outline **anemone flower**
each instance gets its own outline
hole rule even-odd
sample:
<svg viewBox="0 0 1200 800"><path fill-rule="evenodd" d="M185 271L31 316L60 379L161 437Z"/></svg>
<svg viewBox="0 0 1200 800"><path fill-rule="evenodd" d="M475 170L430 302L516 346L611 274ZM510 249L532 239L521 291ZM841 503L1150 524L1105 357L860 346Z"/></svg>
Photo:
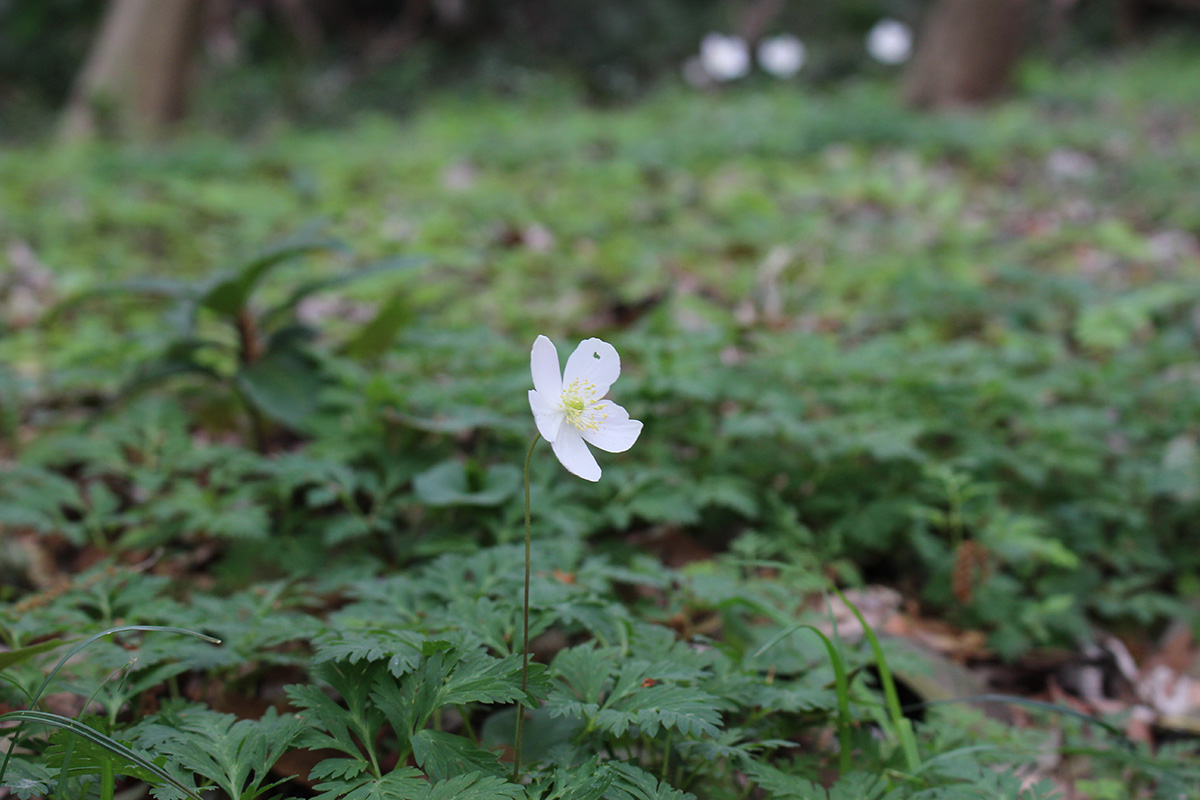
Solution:
<svg viewBox="0 0 1200 800"><path fill-rule="evenodd" d="M749 48L744 40L736 36L727 36L717 33L709 33L702 39L700 51L700 60L706 72L714 79L722 82L736 80L746 76L751 67Z"/></svg>
<svg viewBox="0 0 1200 800"><path fill-rule="evenodd" d="M806 58L806 50L802 41L789 33L763 39L758 45L757 54L758 61L763 70L776 78L785 79L794 77L804 65Z"/></svg>
<svg viewBox="0 0 1200 800"><path fill-rule="evenodd" d="M559 358L554 344L545 335L538 335L531 352L531 367L534 389L529 391L529 402L539 433L550 443L557 458L568 471L581 478L595 482L601 478L601 469L587 444L612 453L627 451L639 437L643 424L630 418L626 410L604 397L620 373L620 357L612 345L597 338L584 339L569 358L564 371L560 373Z"/></svg>
<svg viewBox="0 0 1200 800"><path fill-rule="evenodd" d="M882 19L868 33L866 44L869 54L878 62L888 65L896 65L908 60L912 49L912 33L910 28L902 22L892 19Z"/></svg>

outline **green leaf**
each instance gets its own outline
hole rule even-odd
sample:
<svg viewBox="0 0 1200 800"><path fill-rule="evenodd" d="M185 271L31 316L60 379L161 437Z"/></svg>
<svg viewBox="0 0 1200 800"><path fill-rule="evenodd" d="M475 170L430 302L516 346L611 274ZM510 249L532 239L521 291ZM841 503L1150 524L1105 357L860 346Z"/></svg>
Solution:
<svg viewBox="0 0 1200 800"><path fill-rule="evenodd" d="M142 742L152 742L155 750L164 754L173 762L212 781L231 797L253 800L271 787L271 767L300 737L306 728L305 720L296 715L280 715L271 706L260 720L238 719L233 714L222 714L206 709L192 708L166 718L162 724L149 724L141 730Z"/></svg>
<svg viewBox="0 0 1200 800"><path fill-rule="evenodd" d="M388 670L394 677L399 678L416 669L424 655L430 652L431 640L416 632L385 627L360 627L340 626L335 630L326 632L314 640L316 651L313 661L318 664L326 662L343 660L353 663L360 661L386 661Z"/></svg>
<svg viewBox="0 0 1200 800"><path fill-rule="evenodd" d="M416 476L413 483L417 497L423 502L432 506L464 505L475 506L491 506L500 505L517 493L521 483L521 472L516 466L506 464L492 465L485 470L480 487L474 490L469 488L466 469L463 463L457 460L448 460Z"/></svg>
<svg viewBox="0 0 1200 800"><path fill-rule="evenodd" d="M324 679L339 693L346 704L345 709L316 685L290 685L284 689L294 705L302 709L300 716L306 722L307 728L302 744L311 748L333 748L358 760L371 755L376 738L383 723L384 716L370 701L370 690L373 683L382 678L394 684L394 680L386 677L381 664L369 660L356 663L330 662L316 665L314 671L317 677ZM360 747L359 742L371 750L364 752Z"/></svg>
<svg viewBox="0 0 1200 800"><path fill-rule="evenodd" d="M433 784L426 781L419 771L403 766L379 778L367 775L354 780L336 780L319 783L313 788L321 792L314 800L518 800L525 797L525 789L499 777L477 773L461 775Z"/></svg>
<svg viewBox="0 0 1200 800"><path fill-rule="evenodd" d="M632 764L621 762L612 762L603 765L616 776L611 788L604 794L605 800L696 800L696 795L673 788L664 782L660 782L655 776Z"/></svg>
<svg viewBox="0 0 1200 800"><path fill-rule="evenodd" d="M560 651L553 661L552 670L555 676L565 682L577 698L584 703L598 705L606 684L611 677L614 669L617 652L615 648L600 649L594 642Z"/></svg>
<svg viewBox="0 0 1200 800"><path fill-rule="evenodd" d="M1141 332L1151 328L1154 314L1188 299L1191 293L1187 288L1169 283L1157 283L1148 287L1121 293L1114 298L1086 307L1080 311L1075 323L1074 334L1077 340L1086 347L1098 350L1117 350L1126 346Z"/></svg>
<svg viewBox="0 0 1200 800"><path fill-rule="evenodd" d="M325 379L316 361L307 353L292 344L270 347L258 360L239 369L235 381L238 388L253 406L271 418L293 429L302 430L319 408L320 395L325 385Z"/></svg>
<svg viewBox="0 0 1200 800"><path fill-rule="evenodd" d="M368 770L371 766L367 761L361 758L327 758L315 765L309 772L308 778L312 781L319 781L329 779L343 780L356 778Z"/></svg>
<svg viewBox="0 0 1200 800"><path fill-rule="evenodd" d="M478 650L462 654L437 695L438 705L456 705L474 702L491 704L521 701L535 708L538 704L538 695L547 693L550 687L544 665L535 663L529 665L527 690L521 690L522 657L518 654L498 659ZM438 653L433 659L450 659L448 654Z"/></svg>
<svg viewBox="0 0 1200 800"><path fill-rule="evenodd" d="M412 752L417 764L434 780L443 780L470 772L477 772L500 777L506 772L496 753L481 749L464 737L430 729L423 729L411 737Z"/></svg>
<svg viewBox="0 0 1200 800"><path fill-rule="evenodd" d="M623 736L635 727L652 737L663 727L688 735L719 735L721 720L718 698L698 688L669 682L677 668L678 658L657 663L640 660L616 664L616 652L587 645L561 651L553 663L553 672L568 686L573 697L560 687L551 698L551 713L557 716L583 716L594 727L612 736ZM681 674L698 674L698 670L690 666Z"/></svg>
<svg viewBox="0 0 1200 800"><path fill-rule="evenodd" d="M389 677L380 677L375 681L371 698L387 717L395 732L405 741L417 734L439 708L474 703L509 703L520 699L528 706L537 707L539 693L544 693L549 687L544 665L530 664L527 691L521 689L521 656L512 655L498 660L481 650L435 653L399 683Z"/></svg>
<svg viewBox="0 0 1200 800"><path fill-rule="evenodd" d="M50 790L52 777L48 770L40 763L29 761L16 757L11 761L9 771L4 784L21 800L36 800L50 796Z"/></svg>
<svg viewBox="0 0 1200 800"><path fill-rule="evenodd" d="M375 316L361 327L345 345L344 352L349 357L360 360L367 360L379 357L390 347L401 330L412 321L414 317L407 291L398 291L381 304Z"/></svg>
<svg viewBox="0 0 1200 800"><path fill-rule="evenodd" d="M537 793L530 795L557 800L599 800L609 790L617 776L613 770L600 766L595 756L583 763L567 769L560 766L555 769L548 790L541 785L537 784Z"/></svg>
<svg viewBox="0 0 1200 800"><path fill-rule="evenodd" d="M655 736L662 727L673 729L685 735L720 735L721 716L717 710L719 699L697 688L663 684L645 687L640 686L619 694L620 685L614 689L613 694L603 705L595 717L595 723L598 728L614 736L623 736L633 727L650 736Z"/></svg>
<svg viewBox="0 0 1200 800"><path fill-rule="evenodd" d="M318 252L340 251L346 249L340 242L327 238L309 238L285 243L269 248L260 255L231 270L221 273L211 280L200 296L200 306L227 317L234 318L246 307L250 296L260 280L277 267L302 256Z"/></svg>
<svg viewBox="0 0 1200 800"><path fill-rule="evenodd" d="M764 763L752 762L744 767L747 774L767 796L779 800L828 800L828 792L816 783L799 776L790 774Z"/></svg>
<svg viewBox="0 0 1200 800"><path fill-rule="evenodd" d="M0 653L0 671L40 654L49 652L75 640L63 640L56 639Z"/></svg>
<svg viewBox="0 0 1200 800"><path fill-rule="evenodd" d="M332 780L315 784L314 789L322 793L313 800L419 800L425 797L429 790L429 784L418 770L408 767L401 767L378 778L370 774L361 776L354 780Z"/></svg>
<svg viewBox="0 0 1200 800"><path fill-rule="evenodd" d="M698 487L698 493L708 505L729 509L749 519L755 518L758 513L758 502L755 496L753 482L734 475L714 475L703 480Z"/></svg>
<svg viewBox="0 0 1200 800"><path fill-rule="evenodd" d="M459 776L428 786L427 790L417 800L518 800L526 796L524 788L499 777L474 773Z"/></svg>
<svg viewBox="0 0 1200 800"><path fill-rule="evenodd" d="M864 772L853 772L849 774L841 776L829 791L829 800L875 800L886 797L890 798L895 797L896 793L888 791L888 783L881 775ZM969 796L973 798L979 795L974 791L970 791ZM1016 778L1019 787L1020 778ZM1004 796L1000 794L990 796ZM985 791L984 796L989 796Z"/></svg>
<svg viewBox="0 0 1200 800"><path fill-rule="evenodd" d="M552 714L547 706L534 709L524 708L525 722L523 728L523 759L526 764L533 764L548 759L552 750L561 749L565 743L575 740L583 728L581 719ZM489 714L480 731L481 741L487 746L500 746L511 747L515 737L516 707L509 707Z"/></svg>

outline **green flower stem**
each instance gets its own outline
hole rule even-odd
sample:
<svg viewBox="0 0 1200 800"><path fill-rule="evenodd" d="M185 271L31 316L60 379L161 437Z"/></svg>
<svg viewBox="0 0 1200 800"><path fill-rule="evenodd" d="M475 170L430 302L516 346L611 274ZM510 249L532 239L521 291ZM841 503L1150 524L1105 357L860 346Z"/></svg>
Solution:
<svg viewBox="0 0 1200 800"><path fill-rule="evenodd" d="M515 784L519 782L522 759L522 750L524 711L524 699L527 689L527 679L529 659L529 622L531 567L531 513L529 472L532 455L541 436L539 432L531 442L524 465L525 511L525 561L523 611L523 631L521 696L517 703L517 714L514 753L514 766L512 780Z"/></svg>

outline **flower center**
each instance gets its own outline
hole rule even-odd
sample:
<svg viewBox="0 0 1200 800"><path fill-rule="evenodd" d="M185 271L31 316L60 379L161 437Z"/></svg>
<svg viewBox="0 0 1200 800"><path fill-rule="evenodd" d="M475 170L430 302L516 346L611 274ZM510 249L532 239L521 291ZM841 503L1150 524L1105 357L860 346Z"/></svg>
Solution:
<svg viewBox="0 0 1200 800"><path fill-rule="evenodd" d="M580 430L596 431L608 416L603 411L607 405L596 401L596 388L591 382L577 378L564 387L560 400L561 407L569 424Z"/></svg>

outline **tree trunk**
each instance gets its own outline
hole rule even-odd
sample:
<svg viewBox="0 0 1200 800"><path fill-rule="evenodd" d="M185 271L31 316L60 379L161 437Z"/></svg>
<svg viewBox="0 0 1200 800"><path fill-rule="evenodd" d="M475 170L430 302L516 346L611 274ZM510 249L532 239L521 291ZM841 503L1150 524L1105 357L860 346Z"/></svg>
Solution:
<svg viewBox="0 0 1200 800"><path fill-rule="evenodd" d="M63 115L60 134L66 140L88 139L102 134L129 137L159 136L171 123L181 119L186 106L188 77L192 54L199 38L204 0L110 0L99 32L95 38Z"/></svg>
<svg viewBox="0 0 1200 800"><path fill-rule="evenodd" d="M1031 0L940 0L929 12L917 43L917 51L905 78L903 97L908 104L921 108L942 108L975 105L990 101L1006 90L1014 67L1021 53L1030 16Z"/></svg>

